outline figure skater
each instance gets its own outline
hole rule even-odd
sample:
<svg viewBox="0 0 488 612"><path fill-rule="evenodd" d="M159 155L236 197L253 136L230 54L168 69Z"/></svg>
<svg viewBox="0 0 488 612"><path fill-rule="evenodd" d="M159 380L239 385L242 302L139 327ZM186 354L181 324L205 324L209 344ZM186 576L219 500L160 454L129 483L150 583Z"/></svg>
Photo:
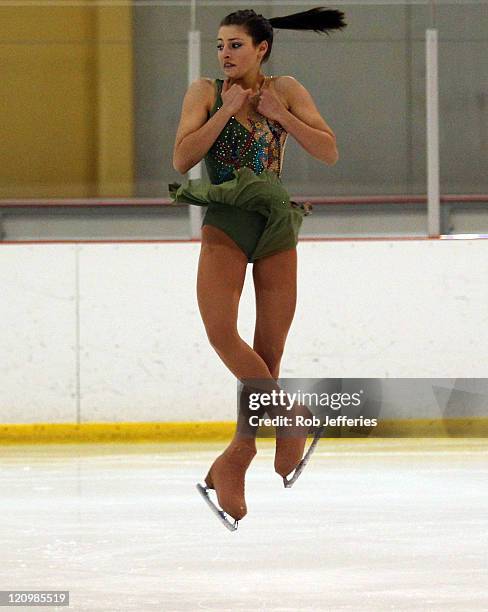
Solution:
<svg viewBox="0 0 488 612"><path fill-rule="evenodd" d="M200 491L229 529L234 529L247 512L245 497L245 474L256 452L256 428L249 425L249 396L256 390L279 391L278 380L281 359L296 307L297 241L303 217L310 213L311 205L291 202L280 177L286 140L290 133L311 156L332 166L339 160L335 134L320 114L307 89L294 76L265 76L261 68L271 54L274 28L322 32L345 27L343 12L320 7L295 14L268 19L250 9L232 12L221 21L217 41L217 52L224 79L199 78L191 84L185 95L174 145L173 167L183 175L203 158L210 181L190 180L186 186L174 182L168 186L173 201L207 206L202 225L202 237L197 279L198 305L209 341L228 369L243 383L236 432L228 447L212 464ZM291 482L285 478L295 470L295 479L306 459L302 458L309 428L276 427L275 470L289 487ZM252 349L237 333L238 308L248 263L253 263L253 277L256 299L256 323ZM291 414L311 415L307 408L295 403ZM322 57L307 59L312 70L320 69ZM221 510L210 500L208 489L215 489ZM278 414L277 410L265 409L270 414ZM234 518L233 525L226 516Z"/></svg>

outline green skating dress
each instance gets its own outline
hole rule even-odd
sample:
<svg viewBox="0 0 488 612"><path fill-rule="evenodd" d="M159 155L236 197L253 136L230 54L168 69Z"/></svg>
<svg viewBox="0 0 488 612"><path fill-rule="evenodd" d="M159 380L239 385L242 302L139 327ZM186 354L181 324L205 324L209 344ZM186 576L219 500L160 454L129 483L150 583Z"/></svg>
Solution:
<svg viewBox="0 0 488 612"><path fill-rule="evenodd" d="M203 179L190 179L186 185L175 183L169 184L169 193L175 204L182 202L208 207L201 226L209 224L220 228L237 244L246 255L249 263L266 256L296 247L298 240L298 235L304 216L310 214L311 205L292 202L281 181L280 176L287 133L279 123L258 114L258 119L248 118L251 123L250 130L233 117L229 120L204 158L210 182ZM222 106L221 92L224 80L216 79L216 99L208 119Z"/></svg>

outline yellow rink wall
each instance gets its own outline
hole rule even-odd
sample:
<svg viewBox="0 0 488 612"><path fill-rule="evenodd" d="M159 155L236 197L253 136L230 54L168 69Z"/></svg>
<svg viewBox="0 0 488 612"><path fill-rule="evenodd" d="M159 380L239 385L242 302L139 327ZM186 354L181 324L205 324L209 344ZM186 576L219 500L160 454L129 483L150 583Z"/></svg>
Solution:
<svg viewBox="0 0 488 612"><path fill-rule="evenodd" d="M94 423L75 424L69 423L25 424L8 424L0 425L0 444L17 444L93 442L201 442L224 441L230 439L235 429L235 422L214 422ZM470 418L434 419L381 420L369 433L365 431L354 434L342 428L335 428L338 437L401 437L488 437L488 417L471 417ZM268 429L266 433L273 431Z"/></svg>
<svg viewBox="0 0 488 612"><path fill-rule="evenodd" d="M132 8L128 6L34 6L0 7L0 18L2 26L0 97L2 101L2 179L0 197L79 197L114 196L129 197L133 195L134 153Z"/></svg>

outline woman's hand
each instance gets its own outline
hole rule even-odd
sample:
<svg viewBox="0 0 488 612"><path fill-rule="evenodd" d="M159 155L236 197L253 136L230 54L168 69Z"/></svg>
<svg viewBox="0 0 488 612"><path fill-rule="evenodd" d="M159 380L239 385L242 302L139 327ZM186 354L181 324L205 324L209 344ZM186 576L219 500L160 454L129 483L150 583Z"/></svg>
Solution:
<svg viewBox="0 0 488 612"><path fill-rule="evenodd" d="M229 79L225 79L224 82L221 94L223 105L232 115L235 115L245 103L253 93L253 89L243 89L240 85L235 83L229 87Z"/></svg>
<svg viewBox="0 0 488 612"><path fill-rule="evenodd" d="M261 90L256 108L257 112L274 121L278 121L279 122L286 108L278 97L270 87L266 87Z"/></svg>

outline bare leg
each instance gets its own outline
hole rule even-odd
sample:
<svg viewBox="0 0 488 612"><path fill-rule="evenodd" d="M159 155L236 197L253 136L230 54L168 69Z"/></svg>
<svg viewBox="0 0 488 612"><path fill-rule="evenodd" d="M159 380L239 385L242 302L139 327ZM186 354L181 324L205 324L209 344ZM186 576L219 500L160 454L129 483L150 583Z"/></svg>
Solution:
<svg viewBox="0 0 488 612"><path fill-rule="evenodd" d="M262 280L265 291L271 287L269 295L260 290L257 294L258 315L257 334L255 338L255 351L238 335L237 324L238 308L247 269L247 257L226 233L213 226L207 225L202 228L202 244L199 261L197 284L198 305L209 341L230 371L245 384L250 378L269 382L269 389L279 390L276 378L287 332L293 317L296 291L293 287L296 280L296 254L294 250L266 258L256 262L254 279ZM244 493L245 472L256 453L255 434L257 428L241 427L239 422L234 437L228 447L213 463L206 478L207 486L216 490L219 502L223 510L239 521L247 512ZM287 453L277 453L275 468L281 475L288 475L302 457L304 442L295 435L293 439L277 441L277 446L287 444ZM238 421L245 421L248 413L240 412ZM290 271L278 273L285 266L290 265ZM274 324L270 309L275 308L274 317L278 320ZM271 277L275 273L279 274L275 283ZM277 293L274 286L281 286ZM285 285L280 284L280 277ZM273 370L272 374L268 362Z"/></svg>
<svg viewBox="0 0 488 612"><path fill-rule="evenodd" d="M210 342L224 363L239 380L253 378L264 379L273 378L264 359L239 336L237 326L238 308L246 273L247 259L245 255L225 233L213 226L205 225L202 229L202 244L199 261L197 284L197 296L200 313Z"/></svg>
<svg viewBox="0 0 488 612"><path fill-rule="evenodd" d="M199 308L209 341L226 366L242 382L252 379L269 382L269 389L279 389L266 361L259 352L252 348L240 337L237 327L238 309L247 267L247 258L238 246L221 229L207 225L202 228L202 245L199 262L197 285L197 294Z"/></svg>
<svg viewBox="0 0 488 612"><path fill-rule="evenodd" d="M295 248L256 261L253 266L253 276L256 298L256 322L253 346L255 351L263 358L273 378L278 380L281 360L284 350L286 339L296 310L297 288L297 253Z"/></svg>
<svg viewBox="0 0 488 612"><path fill-rule="evenodd" d="M288 333L295 313L297 292L297 253L295 248L256 261L253 268L253 277L256 295L256 323L254 339L254 349L263 357L275 381L279 378L280 365ZM308 427L277 427L276 440L275 471L285 477L295 468L302 457L307 437ZM308 418L312 415L306 407L296 404L289 414L294 417L300 414Z"/></svg>
<svg viewBox="0 0 488 612"><path fill-rule="evenodd" d="M248 345L238 334L237 325L238 308L247 269L247 257L226 233L214 226L206 225L202 229L202 243L199 261L197 283L197 295L199 308L209 341L230 371L240 380L251 378L268 379L274 382L264 359ZM244 492L245 473L256 452L255 436L245 432L238 426L234 437L227 449L213 463L206 478L206 484L211 488L215 488L221 508L238 521L247 513Z"/></svg>

